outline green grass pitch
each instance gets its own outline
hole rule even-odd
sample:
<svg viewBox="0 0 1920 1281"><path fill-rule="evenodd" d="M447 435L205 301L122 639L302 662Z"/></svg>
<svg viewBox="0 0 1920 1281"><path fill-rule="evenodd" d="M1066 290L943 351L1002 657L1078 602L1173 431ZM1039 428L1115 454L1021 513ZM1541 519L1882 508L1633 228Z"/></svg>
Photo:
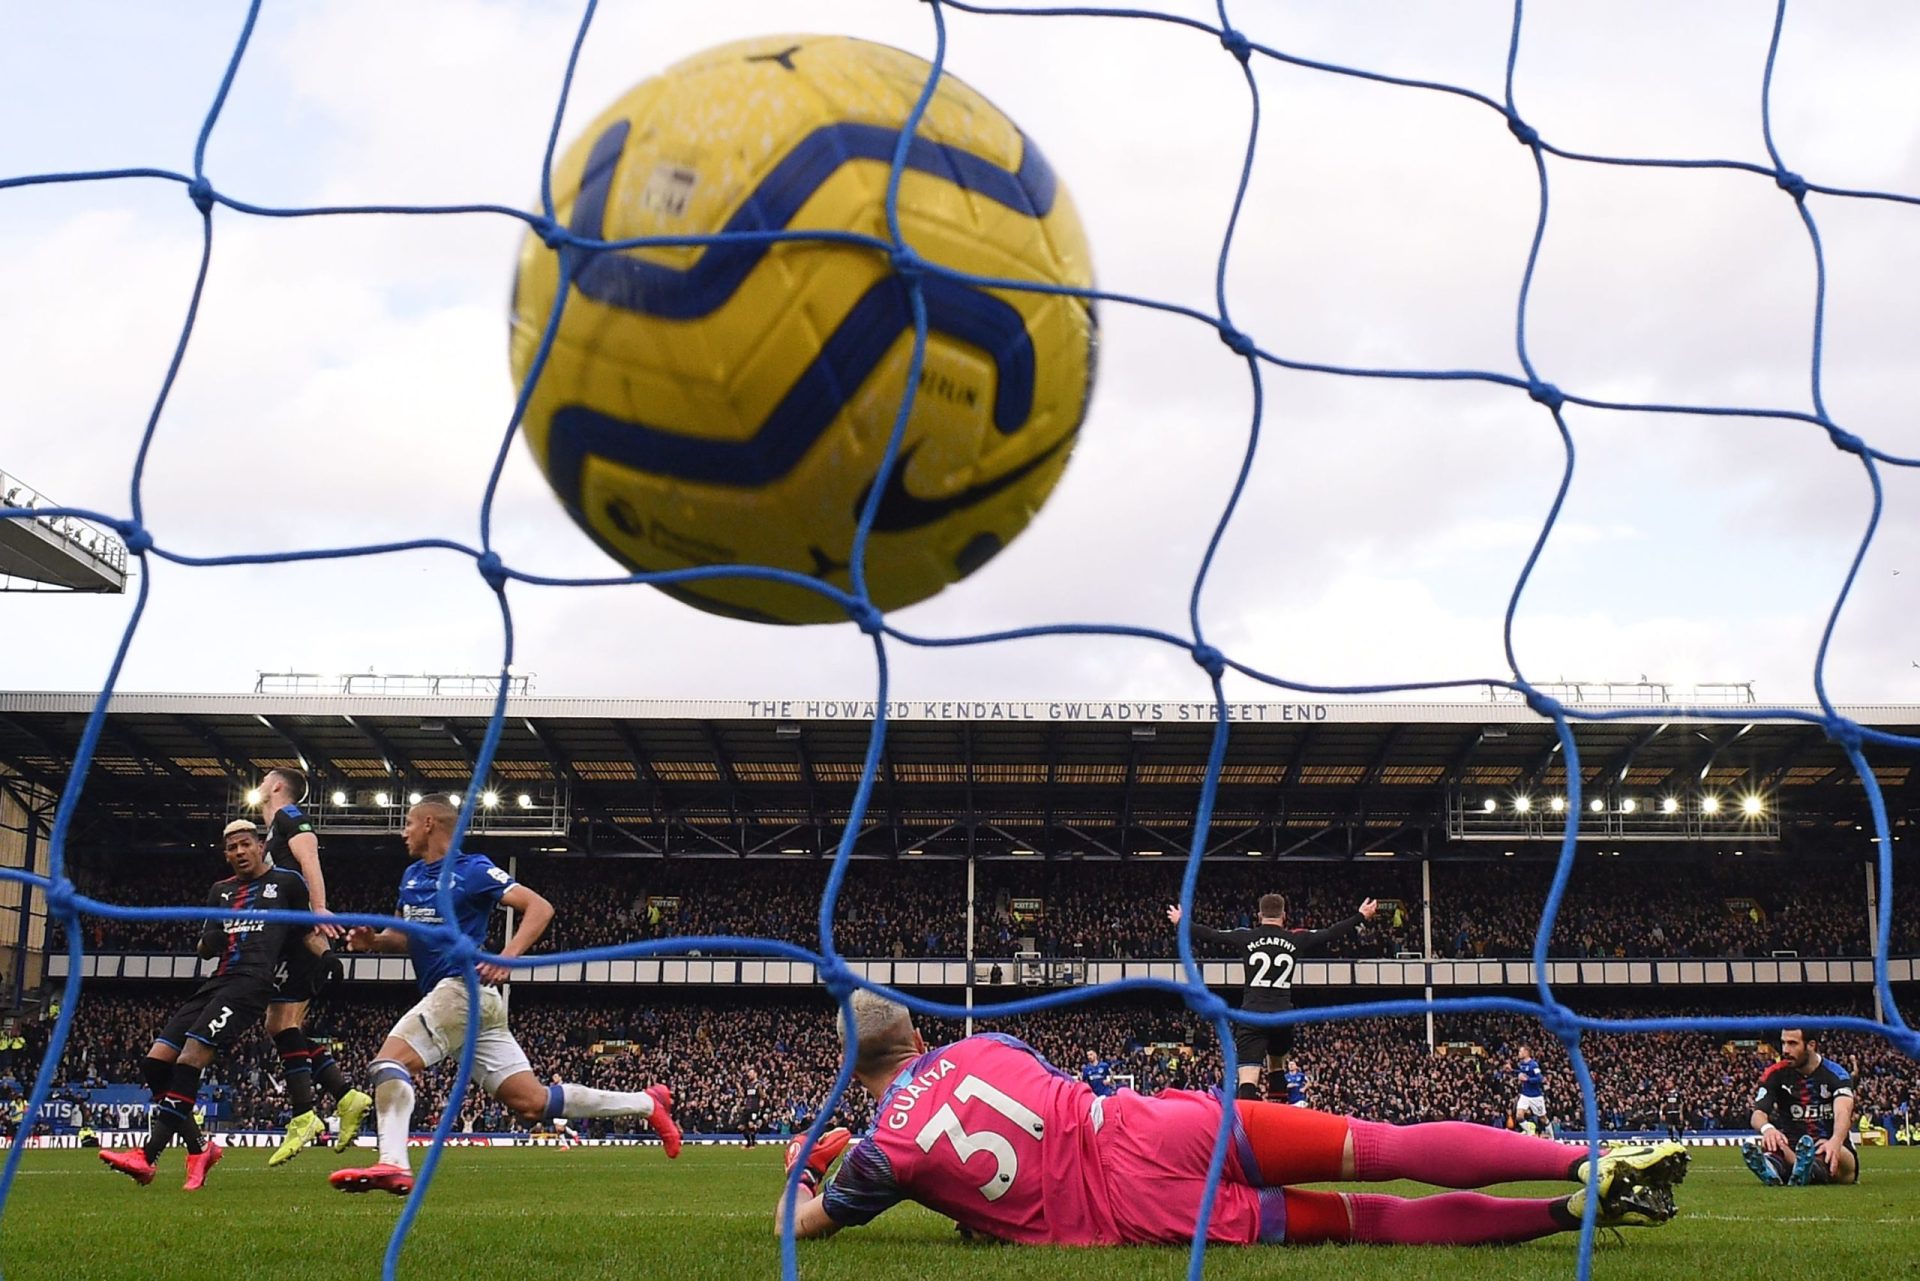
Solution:
<svg viewBox="0 0 1920 1281"><path fill-rule="evenodd" d="M755 1149L692 1147L670 1164L656 1148L450 1150L401 1263L404 1278L594 1279L669 1278L675 1281L777 1277L778 1252L769 1214L780 1183L781 1147ZM234 1150L199 1194L182 1193L182 1150L174 1148L154 1185L142 1189L101 1166L90 1151L29 1152L0 1228L0 1264L8 1281L219 1281L226 1278L376 1278L386 1239L402 1203L386 1195L347 1196L330 1190L324 1175L346 1160L317 1149L270 1173L264 1148ZM1730 1149L1699 1149L1680 1193L1681 1218L1661 1229L1632 1231L1596 1250L1595 1277L1653 1281L1920 1278L1920 1148L1866 1152L1867 1181L1855 1188L1765 1189L1752 1179ZM822 1281L1017 1281L1170 1280L1185 1276L1184 1248L1070 1250L962 1244L944 1219L903 1205L866 1228L800 1247L801 1276ZM1309 1281L1567 1278L1574 1276L1575 1238L1568 1236L1511 1248L1249 1247L1210 1250L1207 1277Z"/></svg>

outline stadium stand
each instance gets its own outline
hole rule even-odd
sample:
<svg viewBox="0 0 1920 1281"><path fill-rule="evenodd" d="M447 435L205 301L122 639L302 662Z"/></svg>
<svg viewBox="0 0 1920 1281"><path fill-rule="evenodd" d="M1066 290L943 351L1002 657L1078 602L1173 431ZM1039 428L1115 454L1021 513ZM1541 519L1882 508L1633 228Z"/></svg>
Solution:
<svg viewBox="0 0 1920 1281"><path fill-rule="evenodd" d="M587 996L578 989L516 996L515 1026L538 1071L605 1088L630 1089L651 1079L672 1079L690 1133L739 1134L750 1080L762 1096L759 1131L779 1136L810 1120L838 1065L832 1011L824 1000L729 994ZM1547 1073L1547 1095L1563 1125L1579 1097L1564 1051L1532 1021L1520 1017L1452 1015L1440 1019L1437 1048L1429 1052L1420 1019L1380 1018L1301 1026L1297 1050L1316 1106L1392 1122L1458 1119L1503 1126L1512 1105L1511 1060L1517 1044L1533 1046ZM1591 1033L1585 1042L1606 1130L1652 1130L1661 1101L1674 1089L1685 1099L1689 1129L1711 1130L1744 1126L1754 1081L1772 1057L1767 1039L1694 1034ZM1177 1003L1116 999L1044 1015L997 1019L983 1006L978 1026L1019 1036L1071 1071L1092 1050L1135 1089L1206 1088L1219 1079L1220 1061L1211 1031ZM146 986L88 995L63 1062L61 1084L71 1095L138 1080L138 1062L175 997ZM219 1129L274 1129L287 1119L273 1047L256 1032L210 1072L207 1098ZM1873 1037L1836 1034L1828 1052L1854 1070L1869 1117L1920 1105L1920 1067ZM397 993L360 993L323 1005L312 1026L356 1072L407 1001ZM1584 1001L1582 1011L1610 1017L1727 1015L1756 1012L1758 1002L1733 998L1715 1003ZM506 1132L516 1128L504 1111L482 1097L470 1100L457 1128L474 1132ZM0 1069L0 1104L17 1098L43 1047L31 1044L20 1060ZM422 1084L417 1126L436 1122L452 1072L444 1067ZM870 1119L864 1095L848 1095L840 1121L858 1126ZM959 1036L959 1025L931 1020L926 1035ZM1866 1007L1836 996L1828 1004L1863 1015ZM630 1132L612 1123L594 1122L591 1134Z"/></svg>

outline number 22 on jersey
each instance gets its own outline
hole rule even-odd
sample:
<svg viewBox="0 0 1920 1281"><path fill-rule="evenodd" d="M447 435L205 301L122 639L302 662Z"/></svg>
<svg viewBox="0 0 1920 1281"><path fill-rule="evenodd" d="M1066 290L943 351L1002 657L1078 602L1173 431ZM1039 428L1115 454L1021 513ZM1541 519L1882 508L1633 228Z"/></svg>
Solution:
<svg viewBox="0 0 1920 1281"><path fill-rule="evenodd" d="M922 1151L930 1153L942 1138L949 1140L963 1165L980 1151L990 1154L997 1164L994 1173L978 1189L987 1201L996 1201L1010 1189L1018 1172L1019 1154L1009 1137L992 1129L968 1131L950 1103L940 1107L916 1135L915 1142ZM1020 1134L1037 1142L1044 1139L1045 1123L1038 1114L979 1077L968 1074L954 1087L953 1098L960 1103L978 1102L1015 1124Z"/></svg>
<svg viewBox="0 0 1920 1281"><path fill-rule="evenodd" d="M1263 952L1251 952L1248 959L1250 969L1257 969L1257 973L1251 974L1247 981L1248 987L1290 987L1291 977L1296 964L1294 956L1284 953L1278 953L1271 957Z"/></svg>

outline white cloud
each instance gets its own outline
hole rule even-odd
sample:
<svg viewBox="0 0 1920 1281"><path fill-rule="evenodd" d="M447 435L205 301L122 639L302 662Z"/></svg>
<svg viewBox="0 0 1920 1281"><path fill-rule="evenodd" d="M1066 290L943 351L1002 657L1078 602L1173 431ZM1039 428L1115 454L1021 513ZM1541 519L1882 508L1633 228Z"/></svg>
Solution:
<svg viewBox="0 0 1920 1281"><path fill-rule="evenodd" d="M170 547L206 553L435 536L476 541L478 497L510 410L503 308L518 226L505 218L260 220L220 211L205 311L148 464L149 520ZM1565 465L1551 417L1522 393L1482 383L1354 380L1266 368L1261 450L1203 597L1209 638L1256 665L1321 682L1500 674L1500 618ZM1513 317L1538 200L1531 157L1484 105L1258 61L1262 142L1226 285L1235 323L1283 356L1352 366L1520 372ZM1581 460L1564 514L1523 601L1515 637L1530 676L1755 678L1770 698L1803 697L1818 631L1865 517L1863 474L1810 425L1567 409ZM529 201L577 6L524 0L269 5L208 155L221 189L258 203ZM1527 336L1540 375L1570 391L1629 400L1808 408L1813 252L1790 199L1762 176L1595 168L1558 160ZM895 621L929 637L1076 619L1185 630L1188 591L1246 445L1252 400L1244 367L1203 325L1110 305L1094 411L1061 489L1027 534L981 574ZM1238 67L1205 35L1157 24L950 15L950 67L1020 120L1069 181L1089 224L1102 285L1212 308L1214 258L1244 148L1249 97ZM123 184L1 193L0 408L8 467L61 499L121 509L134 446L173 344L198 251L198 220L177 186ZM485 588L455 556L425 555L285 570L155 571L153 609L127 671L130 686L234 688L259 667L460 669L494 662L499 632ZM1763 160L1757 103L1769 14L1733 2L1686 9L1641 0L1596 14L1529 11L1514 93L1527 120L1570 148ZM870 686L873 655L853 629L769 630L699 616L649 590L513 590L522 662L549 692L808 694ZM57 91L72 107L32 141L8 140L0 164L185 163L240 7L173 27L38 15L32 35L69 71L57 87L29 67L0 97ZM1784 37L1773 121L1787 163L1811 179L1920 191L1920 96L1909 73L1920 17L1883 2L1870 40L1855 16L1798 6ZM1920 454L1910 403L1920 225L1912 209L1813 196L1830 270L1825 393L1838 419L1887 447ZM1358 7L1325 2L1241 14L1252 37L1309 56L1501 94L1510 5ZM769 2L706 7L606 6L588 39L567 132L638 77L719 39L778 28L837 28L929 52L928 10L879 0L810 8ZM966 650L892 649L898 688L918 694L1200 695L1205 678L1181 653L1137 640L1061 638ZM1833 680L1854 698L1920 698L1908 637L1920 564L1912 480L1890 476L1885 531L1834 646ZM0 652L0 680L15 686L90 686L104 669L125 601L7 600L46 640ZM608 572L515 445L496 507L497 538L513 563L560 575ZM273 594L303 601L303 624L258 634L220 622L227 603Z"/></svg>

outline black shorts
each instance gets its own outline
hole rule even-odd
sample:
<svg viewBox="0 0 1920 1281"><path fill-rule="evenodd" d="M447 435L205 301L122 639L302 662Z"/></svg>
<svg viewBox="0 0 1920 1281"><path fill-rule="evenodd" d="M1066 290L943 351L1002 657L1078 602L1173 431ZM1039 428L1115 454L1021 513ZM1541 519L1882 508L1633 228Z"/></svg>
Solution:
<svg viewBox="0 0 1920 1281"><path fill-rule="evenodd" d="M1262 1066L1264 1060L1271 1058L1283 1060L1293 1050L1295 1026L1290 1024L1278 1027L1258 1027L1235 1022L1234 1027L1234 1042L1239 1066Z"/></svg>
<svg viewBox="0 0 1920 1281"><path fill-rule="evenodd" d="M330 979L340 973L341 964L331 951L318 956L310 951L302 939L291 942L275 971L275 993L271 999L273 1003L303 1003L319 997Z"/></svg>
<svg viewBox="0 0 1920 1281"><path fill-rule="evenodd" d="M196 1040L222 1051L229 1049L244 1031L260 1020L274 994L274 982L266 976L219 976L203 984L169 1019L156 1039L177 1049L183 1048L188 1040Z"/></svg>

